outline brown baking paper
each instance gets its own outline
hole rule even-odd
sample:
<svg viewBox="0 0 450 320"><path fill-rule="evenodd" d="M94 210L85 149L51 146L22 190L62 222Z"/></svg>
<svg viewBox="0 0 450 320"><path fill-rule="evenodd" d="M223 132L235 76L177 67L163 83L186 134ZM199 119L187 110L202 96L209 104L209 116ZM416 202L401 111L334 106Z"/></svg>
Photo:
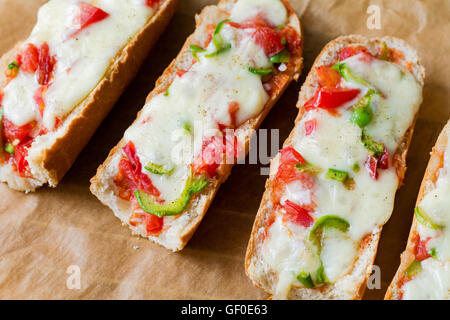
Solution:
<svg viewBox="0 0 450 320"><path fill-rule="evenodd" d="M259 165L239 165L234 168L228 181L221 187L204 220L185 249L179 253L173 253L147 240L132 236L128 228L121 225L118 219L89 192L89 181L110 150L120 139L125 129L131 124L158 76L176 55L186 38L194 29L194 14L207 4L215 4L210 0L180 0L180 5L174 18L138 74L60 184L56 189L46 187L28 195L10 190L5 184L0 184L0 299L267 299L267 294L252 286L244 271L244 256L252 225L264 188L266 177L260 175ZM449 99L450 85L449 66L450 2L444 0L424 1L290 0L303 24L305 67L299 83L293 83L271 112L261 128L279 128L282 143L294 125L298 91L315 58L327 42L338 36L355 33L370 36L392 35L403 38L418 50L426 69L424 100L417 123L407 162L409 168L403 186L397 194L395 208L391 219L384 228L375 264L381 269L381 289L366 290L365 299L381 299L399 264L399 256L405 247L418 190L429 156L438 134L450 115ZM37 9L45 0L0 0L0 54L6 52L16 41L26 38L35 22ZM376 20L366 21L371 16L366 12L370 4L380 7L381 29L369 30L376 25Z"/></svg>

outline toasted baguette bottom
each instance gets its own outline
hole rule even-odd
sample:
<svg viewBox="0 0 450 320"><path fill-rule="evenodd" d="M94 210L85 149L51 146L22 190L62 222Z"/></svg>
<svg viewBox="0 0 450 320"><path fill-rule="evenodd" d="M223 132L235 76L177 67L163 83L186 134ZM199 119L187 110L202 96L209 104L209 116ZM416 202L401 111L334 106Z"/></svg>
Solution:
<svg viewBox="0 0 450 320"><path fill-rule="evenodd" d="M443 165L443 160L446 149L449 142L448 137L450 133L450 121L448 121L439 136L434 147L433 147L429 161L419 190L416 206L418 206L427 193L433 190L437 178L437 174ZM415 215L413 215L413 220L406 249L401 255L401 263L387 291L385 297L386 300L398 300L400 297L400 290L399 283L406 269L415 258L414 252L415 248L414 240L418 233L417 226L418 222Z"/></svg>
<svg viewBox="0 0 450 320"><path fill-rule="evenodd" d="M361 299L365 289L366 282L372 271L372 266L376 255L377 247L380 238L382 226L367 237L360 247L358 257L351 272L333 284L329 284L310 289L302 287L292 288L289 294L289 298L294 299ZM337 52L349 45L362 45L374 53L377 44L384 41L391 48L399 49L404 53L405 61L412 62L412 72L419 83L423 86L424 74L425 72L414 49L401 40L390 37L368 39L357 35L350 35L337 38L326 45L318 56L300 91L297 106L300 110L295 122L300 121L304 113L303 106L316 91L318 79L315 71L319 65L327 65L333 62ZM266 184L266 188L253 228L246 254L245 265L246 273L255 285L263 289L270 294L274 294L278 276L268 265L264 264L260 252L262 246L264 230L271 212L270 188L279 159L278 155L271 163L271 175ZM406 170L406 156L412 136L416 117L405 134L394 156L396 160L396 167L400 186ZM294 137L293 130L283 145L291 145Z"/></svg>
<svg viewBox="0 0 450 320"><path fill-rule="evenodd" d="M155 14L141 30L126 44L113 61L104 77L84 100L71 112L60 127L53 132L37 137L29 149L27 158L33 178L19 177L8 163L0 165L0 181L5 182L13 189L29 192L47 183L54 188L69 169L77 157L116 102L126 87L132 79L174 14L178 0L165 0ZM11 60L16 57L18 45L0 59L0 68L5 68ZM0 84L4 83L5 79L0 79Z"/></svg>
<svg viewBox="0 0 450 320"><path fill-rule="evenodd" d="M104 164L100 166L95 177L91 181L91 192L97 196L102 203L110 207L121 221L129 226L133 233L152 240L175 252L183 249L199 225L214 197L219 187L228 177L231 171L232 165L224 164L220 166L218 177L210 182L205 190L195 196L184 213L176 217L165 217L165 222L170 221L170 228L162 232L157 236L148 236L142 225L134 227L128 224L129 217L132 211L130 203L121 199L116 196L117 192L113 179L117 173L117 165L121 155L121 150L126 142L122 139L117 146L112 149ZM215 25L222 20L228 17L227 13L232 7L236 0L221 0L217 6L209 6L204 8L200 15L196 16L196 30L186 41L178 56L172 62L157 81L154 89L147 98L147 102L153 97L167 89L176 75L178 69L188 69L192 60L192 56L188 49L191 44L204 43L208 34L207 26L211 24ZM249 120L237 129L239 135L243 138L245 150L248 151L249 143L253 130L258 128L262 121L293 79L298 79L302 64L301 48L289 64L288 70L281 75L282 79L281 84L278 89L266 104L262 112L255 118ZM287 1L282 1L292 14L293 10ZM299 36L302 37L300 24L298 20Z"/></svg>

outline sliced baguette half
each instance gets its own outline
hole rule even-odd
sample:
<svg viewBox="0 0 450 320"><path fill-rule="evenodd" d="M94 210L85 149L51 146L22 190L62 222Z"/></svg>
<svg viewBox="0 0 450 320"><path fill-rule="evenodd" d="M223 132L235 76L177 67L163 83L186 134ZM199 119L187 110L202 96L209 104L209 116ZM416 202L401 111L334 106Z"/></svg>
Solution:
<svg viewBox="0 0 450 320"><path fill-rule="evenodd" d="M349 46L362 46L375 55L382 42L386 43L389 48L393 48L403 53L401 64L407 66L419 84L423 86L425 71L415 50L403 41L399 39L390 37L376 38L369 39L358 35L341 36L327 44L318 56L301 89L297 105L299 113L295 121L296 124L301 120L305 112L303 108L306 102L313 97L318 86L318 80L317 71L319 66L332 64L336 63L336 56L339 51ZM321 285L314 288L308 288L301 286L294 286L289 290L288 299L360 299L364 293L366 282L372 271L372 266L374 261L381 232L381 227L369 234L362 241L358 255L349 273L334 283ZM272 210L270 199L270 191L278 166L280 158L278 154L271 162L270 176L266 183L266 190L263 196L254 224L247 250L245 262L246 273L257 287L264 289L269 294L274 295L278 277L277 273L267 264L263 262L261 251L265 233L265 229L269 222ZM415 122L415 118L406 132L393 157L400 185L406 170L406 156L413 132ZM295 139L293 130L285 142L284 146L292 145Z"/></svg>
<svg viewBox="0 0 450 320"><path fill-rule="evenodd" d="M98 197L101 202L112 209L114 213L124 224L129 226L133 233L152 240L161 245L173 251L178 251L183 249L201 222L219 187L228 177L233 165L224 163L220 165L217 176L209 180L208 186L200 193L196 194L183 213L175 217L165 217L164 223L170 219L170 228L165 228L156 236L148 235L145 229L140 226L133 226L128 223L132 210L130 203L121 199L117 195L117 189L113 181L118 169L118 163L122 154L122 149L126 144L123 138L111 151L104 163L99 167L96 175L91 180L91 192ZM188 37L180 52L157 81L154 90L148 95L147 102L159 94L166 91L176 76L178 70L187 70L192 64L193 56L190 50L191 44L206 43L211 25L215 26L221 21L227 18L233 7L239 0L221 0L218 5L205 7L200 14L196 16L196 31ZM263 109L257 116L246 121L237 128L244 138L243 149L247 151L252 132L259 127L262 121L293 79L297 80L301 69L303 60L301 46L291 57L286 70L276 74L277 89L273 91ZM282 0L288 12L288 18L291 25L295 27L298 34L302 39L300 22L288 1ZM136 122L140 117L141 111L136 118Z"/></svg>
<svg viewBox="0 0 450 320"><path fill-rule="evenodd" d="M450 120L441 132L432 151L419 191L416 206L418 206L426 194L427 194L435 188L435 183L439 176L439 173L444 163L444 157L448 146L450 134ZM386 293L385 298L387 300L396 300L401 299L402 294L401 289L402 279L405 272L408 267L415 259L415 249L416 243L415 239L419 235L418 230L418 225L419 223L415 215L414 215L412 224L408 239L407 245L405 250L401 255L401 263Z"/></svg>
<svg viewBox="0 0 450 320"><path fill-rule="evenodd" d="M175 12L178 0L163 0L155 13L145 25L128 41L111 62L105 74L101 80L83 100L74 108L63 122L57 129L46 134L36 137L28 151L27 160L33 177L24 177L17 174L15 169L8 163L0 164L0 181L5 182L13 189L29 192L45 184L55 187L69 169L102 121L114 105L126 87L136 74L144 60ZM9 63L16 58L20 44L0 58L0 70L6 70ZM0 88L6 83L6 76L2 73L0 77Z"/></svg>

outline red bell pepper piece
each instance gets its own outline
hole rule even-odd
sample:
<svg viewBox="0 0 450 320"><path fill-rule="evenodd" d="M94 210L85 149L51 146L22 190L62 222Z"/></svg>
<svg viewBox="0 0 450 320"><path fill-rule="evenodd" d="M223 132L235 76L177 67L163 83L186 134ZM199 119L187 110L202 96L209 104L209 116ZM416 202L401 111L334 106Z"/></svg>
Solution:
<svg viewBox="0 0 450 320"><path fill-rule="evenodd" d="M311 217L306 209L286 199L285 203L284 208L286 212L286 216L291 222L302 225L306 228L312 225L314 221L312 217Z"/></svg>
<svg viewBox="0 0 450 320"><path fill-rule="evenodd" d="M76 30L71 33L68 37L72 37L76 35L84 29L89 26L100 21L101 21L109 16L109 14L101 9L94 6L88 3L84 2L80 2L78 5L78 12L76 16L74 22Z"/></svg>
<svg viewBox="0 0 450 320"><path fill-rule="evenodd" d="M360 92L359 89L330 88L319 88L316 92L313 98L306 102L304 106L305 109L308 110L319 108L326 109L334 109L339 107L352 100L357 97Z"/></svg>
<svg viewBox="0 0 450 320"><path fill-rule="evenodd" d="M371 177L375 180L379 179L378 178L378 174L377 170L378 166L378 159L375 157L371 155L369 155L365 163L365 166L369 173Z"/></svg>

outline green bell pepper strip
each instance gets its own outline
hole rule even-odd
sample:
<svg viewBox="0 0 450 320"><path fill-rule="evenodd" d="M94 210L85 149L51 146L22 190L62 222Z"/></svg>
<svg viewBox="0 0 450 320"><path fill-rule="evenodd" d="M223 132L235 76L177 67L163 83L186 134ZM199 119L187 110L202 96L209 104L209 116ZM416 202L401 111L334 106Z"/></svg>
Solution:
<svg viewBox="0 0 450 320"><path fill-rule="evenodd" d="M220 32L224 24L225 23L230 21L230 19L226 19L221 21L217 24L213 34L213 42L216 48L218 49L222 47L223 45L223 40L221 36L220 37Z"/></svg>
<svg viewBox="0 0 450 320"><path fill-rule="evenodd" d="M195 59L198 61L199 61L199 59L197 53L205 52L206 50L203 48L197 45L191 45L190 47L190 51Z"/></svg>
<svg viewBox="0 0 450 320"><path fill-rule="evenodd" d="M432 229L441 229L444 227L433 222L429 216L428 216L424 210L419 207L416 207L414 210L416 218L420 223Z"/></svg>
<svg viewBox="0 0 450 320"><path fill-rule="evenodd" d="M314 244L318 248L319 254L321 251L321 241L324 229L334 228L343 232L346 232L351 225L344 219L338 216L334 215L326 215L318 219L310 230L309 233L309 238L310 242Z"/></svg>
<svg viewBox="0 0 450 320"><path fill-rule="evenodd" d="M316 276L317 280L317 284L329 283L329 281L326 275L322 261L321 260L321 264L317 271Z"/></svg>
<svg viewBox="0 0 450 320"><path fill-rule="evenodd" d="M362 85L373 90L375 94L376 93L379 94L379 90L374 87L368 82L364 79L360 77L355 76L351 71L349 67L344 63L339 62L331 67L333 69L337 71L338 71L345 81L352 82L354 82Z"/></svg>
<svg viewBox="0 0 450 320"><path fill-rule="evenodd" d="M360 171L360 167L358 163L354 163L352 166L352 170L357 173Z"/></svg>
<svg viewBox="0 0 450 320"><path fill-rule="evenodd" d="M19 69L20 67L20 65L15 61L11 62L8 66L9 71L10 70L15 69Z"/></svg>
<svg viewBox="0 0 450 320"><path fill-rule="evenodd" d="M405 275L410 278L415 276L421 272L422 270L421 262L417 260L414 260L406 269L405 271Z"/></svg>
<svg viewBox="0 0 450 320"><path fill-rule="evenodd" d="M269 75L273 73L273 68L261 68L257 69L250 67L248 67L248 70L252 73L260 76L264 76Z"/></svg>
<svg viewBox="0 0 450 320"><path fill-rule="evenodd" d="M209 58L214 57L218 55L231 49L231 44L229 43L219 49L216 50L216 51L206 54L205 53L205 57Z"/></svg>
<svg viewBox="0 0 450 320"><path fill-rule="evenodd" d="M306 163L305 164L299 163L298 162L295 166L298 171L303 172L307 172L313 174L318 174L322 172L323 171L322 168L321 168L306 161Z"/></svg>
<svg viewBox="0 0 450 320"><path fill-rule="evenodd" d="M192 195L201 192L205 188L208 182L204 176L196 178L193 176L192 172L190 172L184 188L179 198L169 203L165 204L161 204L157 203L154 197L140 190L135 191L135 195L136 199L143 210L158 217L171 216L177 215L181 213L185 210L189 203L191 199Z"/></svg>
<svg viewBox="0 0 450 320"><path fill-rule="evenodd" d="M192 134L192 128L191 123L187 121L183 121L183 128L187 133Z"/></svg>
<svg viewBox="0 0 450 320"><path fill-rule="evenodd" d="M349 177L349 176L348 172L335 169L331 168L329 168L326 174L326 178L327 178L341 182L345 182Z"/></svg>
<svg viewBox="0 0 450 320"><path fill-rule="evenodd" d="M302 272L296 277L299 282L303 284L306 288L314 288L315 286L312 279L310 274L303 272Z"/></svg>
<svg viewBox="0 0 450 320"><path fill-rule="evenodd" d="M361 136L361 141L366 149L373 152L375 156L377 156L381 155L384 151L384 146L382 143L378 143L374 141L372 137L368 135L367 131L363 128Z"/></svg>
<svg viewBox="0 0 450 320"><path fill-rule="evenodd" d="M163 166L164 165L155 164L151 162L149 162L144 168L150 172L154 174L161 175L169 175L173 172L174 168L168 169Z"/></svg>
<svg viewBox="0 0 450 320"><path fill-rule="evenodd" d="M354 106L351 115L351 122L355 123L361 128L366 126L372 121L373 117L373 112L370 104L373 96L376 93L371 89L369 89L365 96L359 101L357 105Z"/></svg>
<svg viewBox="0 0 450 320"><path fill-rule="evenodd" d="M14 146L10 143L7 143L5 146L5 151L10 154L14 154L15 150Z"/></svg>
<svg viewBox="0 0 450 320"><path fill-rule="evenodd" d="M291 56L289 52L285 49L283 49L283 50L269 58L269 61L273 63L285 63L289 62Z"/></svg>
<svg viewBox="0 0 450 320"><path fill-rule="evenodd" d="M436 248L431 248L428 253L428 254L436 260L438 260L437 257L437 252Z"/></svg>

